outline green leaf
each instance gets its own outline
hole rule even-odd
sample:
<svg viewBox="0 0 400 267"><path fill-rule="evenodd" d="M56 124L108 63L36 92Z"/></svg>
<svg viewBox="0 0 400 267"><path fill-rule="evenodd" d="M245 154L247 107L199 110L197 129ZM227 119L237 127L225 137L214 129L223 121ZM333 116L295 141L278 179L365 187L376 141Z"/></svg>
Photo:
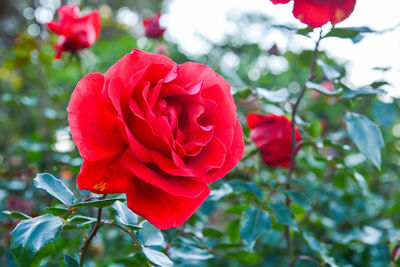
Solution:
<svg viewBox="0 0 400 267"><path fill-rule="evenodd" d="M381 149L384 145L384 141L380 130L378 126L373 122L366 117L360 114L355 113L347 112L345 116L345 120L346 124L347 132L350 138L364 155L379 169L381 165Z"/></svg>
<svg viewBox="0 0 400 267"><path fill-rule="evenodd" d="M277 223L293 227L295 229L297 229L297 226L292 213L290 209L283 204L281 203L272 203L274 204L270 204L269 206L274 214L276 219Z"/></svg>
<svg viewBox="0 0 400 267"><path fill-rule="evenodd" d="M78 261L77 261L72 257L68 255L65 255L64 258L64 263L66 266L67 267L79 267L79 265Z"/></svg>
<svg viewBox="0 0 400 267"><path fill-rule="evenodd" d="M153 249L145 247L143 247L143 250L142 250L145 256L149 261L158 266L164 267L168 267L173 266L173 262L163 253Z"/></svg>
<svg viewBox="0 0 400 267"><path fill-rule="evenodd" d="M350 39L355 43L359 42L363 37L361 34L364 33L371 33L373 32L370 28L366 27L350 27L346 28L334 28L327 34L323 37L332 37L345 38Z"/></svg>
<svg viewBox="0 0 400 267"><path fill-rule="evenodd" d="M309 33L313 32L314 29L313 28L308 26L308 27L300 29L297 30L297 34L303 35L305 36L309 36Z"/></svg>
<svg viewBox="0 0 400 267"><path fill-rule="evenodd" d="M60 205L55 206L51 207L46 207L46 210L45 208L46 213L49 213L55 216L60 216L66 214L69 210L64 206L60 204Z"/></svg>
<svg viewBox="0 0 400 267"><path fill-rule="evenodd" d="M26 220L27 219L31 219L31 217L21 212L17 211L9 211L7 210L2 212L7 215L8 215L13 218L16 219Z"/></svg>
<svg viewBox="0 0 400 267"><path fill-rule="evenodd" d="M336 263L334 259L328 255L328 251L327 251L326 247L319 243L317 239L315 239L315 237L308 233L303 233L303 237L304 239L308 244L311 249L318 254L321 259L332 267L339 267Z"/></svg>
<svg viewBox="0 0 400 267"><path fill-rule="evenodd" d="M92 200L84 202L80 202L73 205L73 207L79 208L84 207L95 207L99 208L106 207L113 205L116 201L123 201L127 200L124 198L111 198L109 199L102 199Z"/></svg>
<svg viewBox="0 0 400 267"><path fill-rule="evenodd" d="M237 194L250 193L255 196L260 200L262 199L263 195L263 194L260 188L259 188L252 182L247 182L240 180L233 180L228 183L231 187L233 189L233 193Z"/></svg>
<svg viewBox="0 0 400 267"><path fill-rule="evenodd" d="M227 226L226 231L228 235L229 239L231 243L238 243L240 240L240 234L239 229L240 221L239 219L235 219L230 221Z"/></svg>
<svg viewBox="0 0 400 267"><path fill-rule="evenodd" d="M323 85L311 82L306 82L306 87L317 91L323 94L331 96L335 96L341 94L343 90L342 88L339 89L334 91L330 91L323 86Z"/></svg>
<svg viewBox="0 0 400 267"><path fill-rule="evenodd" d="M68 221L68 223L73 224L77 224L81 226L93 223L94 221L95 223L97 219L93 217L89 217L80 215L78 215L71 217Z"/></svg>
<svg viewBox="0 0 400 267"><path fill-rule="evenodd" d="M254 245L257 239L262 233L271 229L272 225L271 219L269 213L265 211L258 209L254 207L251 207L244 212L240 223L240 227L239 227L242 238L247 245L252 248Z"/></svg>
<svg viewBox="0 0 400 267"><path fill-rule="evenodd" d="M390 127L396 122L398 114L397 109L394 104L390 103L390 104L383 103L379 101L377 101L374 106L373 111L374 117L381 126L385 128L389 128Z"/></svg>
<svg viewBox="0 0 400 267"><path fill-rule="evenodd" d="M36 188L40 188L45 190L50 194L59 200L65 205L68 206L73 206L74 196L72 192L61 180L56 178L50 174L46 173L41 173L43 174L37 174L37 175L34 179L34 184Z"/></svg>
<svg viewBox="0 0 400 267"><path fill-rule="evenodd" d="M41 216L21 221L15 228L11 233L11 249L13 253L22 267L26 266L30 266L39 250L45 246L51 241L53 240L65 222L60 218L53 216L49 214L46 214Z"/></svg>
<svg viewBox="0 0 400 267"><path fill-rule="evenodd" d="M256 253L255 252L251 252L239 251L240 252L226 254L225 257L233 259L245 265L253 265L261 261L261 257Z"/></svg>
<svg viewBox="0 0 400 267"><path fill-rule="evenodd" d="M121 223L125 225L130 226L137 227L138 220L138 216L123 203L119 201L116 201L112 206L112 207L117 213L117 220Z"/></svg>
<svg viewBox="0 0 400 267"><path fill-rule="evenodd" d="M321 136L323 129L322 124L320 120L317 119L313 121L310 126L310 132L312 136L313 137L315 138Z"/></svg>
<svg viewBox="0 0 400 267"><path fill-rule="evenodd" d="M287 101L289 97L289 93L288 89L284 88L278 90L272 91L262 88L257 88L256 91L259 95L269 102L278 103Z"/></svg>
<svg viewBox="0 0 400 267"><path fill-rule="evenodd" d="M138 231L138 237L141 243L146 246L159 246L164 244L164 238L160 230L151 224L147 221L142 221L139 225L142 229Z"/></svg>
<svg viewBox="0 0 400 267"><path fill-rule="evenodd" d="M387 93L385 91L381 89L365 88L361 88L356 90L350 89L348 89L343 93L342 98L348 99L360 96L365 96L377 94L383 94Z"/></svg>
<svg viewBox="0 0 400 267"><path fill-rule="evenodd" d="M339 72L332 67L328 65L323 61L322 60L318 60L317 63L321 68L324 76L329 80L331 80L331 81L340 77L341 75Z"/></svg>
<svg viewBox="0 0 400 267"><path fill-rule="evenodd" d="M300 192L294 191L285 191L286 195L287 193L289 197L300 206L305 209L307 210L310 209L309 201L308 197L304 194Z"/></svg>
<svg viewBox="0 0 400 267"><path fill-rule="evenodd" d="M220 231L218 229L210 228L204 228L202 231L203 235L207 237L220 238L224 236L224 234Z"/></svg>

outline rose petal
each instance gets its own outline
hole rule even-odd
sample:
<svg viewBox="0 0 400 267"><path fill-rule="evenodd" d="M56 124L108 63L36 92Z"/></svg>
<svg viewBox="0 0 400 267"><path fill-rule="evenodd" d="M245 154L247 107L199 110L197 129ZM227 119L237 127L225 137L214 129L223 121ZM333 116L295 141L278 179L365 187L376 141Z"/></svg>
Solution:
<svg viewBox="0 0 400 267"><path fill-rule="evenodd" d="M232 145L227 151L226 159L223 166L221 168L217 168L212 170L207 174L206 181L208 184L214 182L218 179L223 177L233 168L237 165L243 156L244 152L243 130L239 122L237 120L234 130L233 140Z"/></svg>
<svg viewBox="0 0 400 267"><path fill-rule="evenodd" d="M106 109L101 99L101 92L104 82L104 76L99 73L92 73L85 76L77 85L71 97L69 105L67 109L68 113L68 119L72 137L79 150L80 154L83 158L91 161L95 161L109 158L121 152L126 146L121 136L120 127L122 127L117 117Z"/></svg>
<svg viewBox="0 0 400 267"><path fill-rule="evenodd" d="M108 159L97 161L92 161L84 160L79 174L77 178L77 185L80 190L88 190L92 192L100 194L117 193L125 193L127 189L127 181L133 177L132 173L126 168L124 166L121 160L122 154L113 157Z"/></svg>
<svg viewBox="0 0 400 267"><path fill-rule="evenodd" d="M147 219L152 224L158 228L163 229L167 229L173 227L180 227L185 221L191 217L208 196L210 192L210 190L206 185L203 190L198 196L193 198L187 197L179 197L173 196L164 191L145 182L140 179L136 178L131 180L128 182L127 201L128 206L131 210Z"/></svg>
<svg viewBox="0 0 400 267"><path fill-rule="evenodd" d="M206 187L208 186L204 183L199 182L183 177L175 176L166 174L166 173L157 171L158 167L154 166L149 167L148 165L144 164L136 159L132 151L128 150L124 153L123 159L124 165L134 174L139 178L146 182L151 184L156 187L174 196L185 197L196 197L203 192L205 186Z"/></svg>

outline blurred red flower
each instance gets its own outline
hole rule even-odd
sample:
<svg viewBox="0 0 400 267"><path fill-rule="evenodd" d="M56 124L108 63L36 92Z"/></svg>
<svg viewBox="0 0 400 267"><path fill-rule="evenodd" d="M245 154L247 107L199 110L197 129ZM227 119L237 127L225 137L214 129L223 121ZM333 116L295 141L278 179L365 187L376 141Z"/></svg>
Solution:
<svg viewBox="0 0 400 267"><path fill-rule="evenodd" d="M348 18L353 11L357 0L294 0L293 15L299 20L313 28L317 28L322 26L329 22L331 22L333 26L338 23ZM273 4L286 4L292 0L271 0Z"/></svg>
<svg viewBox="0 0 400 267"><path fill-rule="evenodd" d="M144 18L142 23L143 23L145 34L148 37L158 39L156 38L161 38L166 29L161 27L159 22L161 15L161 13L160 12L155 15L151 17L148 17Z"/></svg>
<svg viewBox="0 0 400 267"><path fill-rule="evenodd" d="M148 53L135 49L115 63L104 75L100 73L90 73L78 83L72 95L68 108L68 118L72 136L84 161L77 179L78 188L101 194L110 193L126 193L128 207L157 227L162 228L178 227L192 215L210 194L209 184L226 175L240 160L244 151L243 135L241 126L236 116L236 107L228 84L223 77L217 74L208 66L190 62L179 65L163 55Z"/></svg>
<svg viewBox="0 0 400 267"><path fill-rule="evenodd" d="M263 114L250 113L247 117L247 123L250 129L250 137L251 139L261 151L262 159L266 165L273 167L283 166L289 169L291 153L291 133L290 120L283 116L279 116L274 114L262 115ZM298 143L302 138L296 126L295 133L296 131L296 142ZM298 145L296 152L297 153L301 147Z"/></svg>
<svg viewBox="0 0 400 267"><path fill-rule="evenodd" d="M64 5L58 9L58 21L53 20L47 24L48 28L55 33L60 36L55 48L57 52L55 58L60 59L63 51L77 52L78 50L91 47L98 37L101 29L101 22L99 12L95 11L85 16L81 16L78 6L74 6Z"/></svg>

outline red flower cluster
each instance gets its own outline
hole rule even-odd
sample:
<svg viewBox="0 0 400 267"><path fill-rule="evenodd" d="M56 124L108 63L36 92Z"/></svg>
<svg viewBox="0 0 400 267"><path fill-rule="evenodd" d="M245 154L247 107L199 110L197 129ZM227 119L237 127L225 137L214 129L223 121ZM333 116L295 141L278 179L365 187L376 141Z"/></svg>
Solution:
<svg viewBox="0 0 400 267"><path fill-rule="evenodd" d="M330 22L334 25L342 21L350 16L354 9L357 0L294 0L293 15L299 20L313 28L317 28L329 22ZM273 4L286 4L292 0L271 0Z"/></svg>
<svg viewBox="0 0 400 267"><path fill-rule="evenodd" d="M166 29L161 27L159 22L161 15L161 13L157 13L157 14L151 17L148 17L144 18L142 22L144 27L145 35L151 38L155 38L156 39L161 38L164 33L166 30Z"/></svg>
<svg viewBox="0 0 400 267"><path fill-rule="evenodd" d="M80 12L78 6L72 6L66 5L58 8L58 22L54 20L47 24L48 28L55 33L60 36L55 48L57 52L55 58L60 59L63 52L66 51L77 52L78 50L91 47L98 37L101 29L101 22L98 10L84 16L80 16Z"/></svg>
<svg viewBox="0 0 400 267"><path fill-rule="evenodd" d="M113 65L105 74L97 73L88 74L77 85L71 97L68 109L68 118L72 136L84 161L77 181L79 189L86 189L96 193L126 193L129 208L159 228L177 227L187 220L205 200L210 193L209 184L226 175L240 160L244 151L242 127L236 117L236 109L229 85L224 79L207 66L191 62L179 65L163 55L152 54L135 49Z"/></svg>
<svg viewBox="0 0 400 267"><path fill-rule="evenodd" d="M262 155L262 159L266 165L273 167L281 166L288 168L290 164L291 150L291 136L290 121L284 116L280 116L273 114L264 115L260 114L250 113L247 118L247 123L250 129L250 137L260 150ZM296 126L296 142L298 143L302 138ZM301 146L297 146L296 154L298 152Z"/></svg>

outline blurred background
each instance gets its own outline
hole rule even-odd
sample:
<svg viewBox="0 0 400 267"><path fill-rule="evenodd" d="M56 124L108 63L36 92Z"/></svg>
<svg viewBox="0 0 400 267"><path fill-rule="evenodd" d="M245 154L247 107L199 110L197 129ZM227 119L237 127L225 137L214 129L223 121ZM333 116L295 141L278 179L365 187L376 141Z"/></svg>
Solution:
<svg viewBox="0 0 400 267"><path fill-rule="evenodd" d="M307 28L291 15L292 4L274 6L267 0L204 0L134 1L120 0L106 1L84 0L80 1L42 0L2 0L0 14L0 199L2 209L23 211L32 216L40 214L51 201L36 202L32 199L43 199L40 193L32 190L32 178L39 172L47 171L63 179L71 188L75 188L75 179L82 161L71 138L68 126L66 109L71 94L77 82L89 71L104 72L121 57L135 48L166 54L179 64L189 60L209 65L228 80L232 87L238 107L238 116L244 126L248 111L271 112L278 114L288 114L290 110L287 100L297 94L307 75L316 33L296 34L298 28ZM299 176L304 175L306 182L298 184L315 202L313 208L316 212L310 214L298 206L295 215L305 223L304 228L310 230L326 243L341 266L356 266L387 267L390 262L388 244L399 226L400 197L397 193L400 158L400 126L398 115L400 91L400 21L398 13L400 4L398 0L358 1L354 13L337 27L369 27L353 38L327 38L322 41L320 58L340 72L341 76L340 86L349 89L380 89L389 93L368 96L361 101L357 99L344 99L341 105L330 97L314 94L307 95L301 106L305 140L319 141L325 149L306 145L299 155ZM78 4L83 15L97 8L103 21L100 37L91 49L81 52L81 62L67 52L60 61L54 60L57 36L48 31L45 24L55 18L57 9L63 4ZM366 115L378 123L384 134L387 146L383 152L382 172L375 169L362 154L346 145L342 104L349 109ZM213 195L192 220L226 230L228 242L235 244L240 240L238 217L252 198L247 196L243 199L228 199L226 203L216 203L226 192L222 183L216 183ZM237 170L227 177L227 181L238 178L267 186L284 179L285 173L281 170L272 171L255 159L242 162ZM277 228L264 237L258 253L264 257L259 266L285 266L285 246L282 236L282 228ZM95 261L97 266L107 266L119 258L121 266L134 266L134 260L124 262L124 254L129 255L129 248L105 248L103 241L118 240L116 234L98 239L91 254L100 256ZM153 41L144 35L142 18L162 12L161 25L167 29L163 39ZM9 233L16 221L3 219L0 234L2 261L0 265L15 266L8 247ZM181 251L175 250L174 260L184 266L201 266L199 261L211 259L205 253L190 262ZM228 255L235 261L228 266L240 266L259 262L253 254L242 254L238 260L233 253ZM79 236L63 236L61 248L74 250L81 242ZM216 258L203 265L221 266L226 260ZM315 121L322 127L316 134L310 123ZM271 95L265 94L264 88L281 93ZM220 209L236 207L225 214ZM232 221L226 226L225 215ZM42 265L51 266L51 259ZM328 32L330 26L324 26L323 31ZM322 75L317 82L325 82ZM115 258L104 258L106 254ZM247 136L249 128L244 129Z"/></svg>

